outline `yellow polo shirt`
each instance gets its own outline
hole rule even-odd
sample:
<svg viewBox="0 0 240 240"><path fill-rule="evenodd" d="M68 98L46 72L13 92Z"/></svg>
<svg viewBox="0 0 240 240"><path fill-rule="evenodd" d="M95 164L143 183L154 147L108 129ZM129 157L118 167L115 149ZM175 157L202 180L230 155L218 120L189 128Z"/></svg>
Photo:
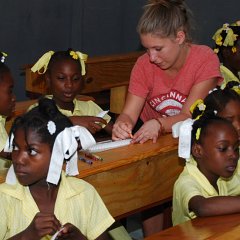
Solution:
<svg viewBox="0 0 240 240"><path fill-rule="evenodd" d="M114 220L109 213L102 200L93 186L82 180L74 177L66 177L64 172L62 172L60 185L55 205L54 213L56 217L62 224L71 223L77 227L89 240L95 239L103 233L107 228L111 226ZM0 239L7 239L13 236L27 228L36 214L39 210L30 192L28 187L25 187L18 183L14 185L9 185L5 183L0 184L0 214L1 218L0 223ZM44 240L51 239L51 236L46 236L41 239Z"/></svg>
<svg viewBox="0 0 240 240"><path fill-rule="evenodd" d="M197 167L195 160L191 159L188 163L187 161L183 171L180 175L175 183L173 193L173 208L172 217L173 225L176 225L186 221L197 217L193 211L189 211L189 200L195 196L202 196L206 198L218 196L229 196L228 187L230 186L231 188L238 187L238 196L240 193L240 188L236 185L233 184L238 184L239 181L230 181L219 178L217 182L219 193L216 190L210 183L206 177L201 173Z"/></svg>
<svg viewBox="0 0 240 240"><path fill-rule="evenodd" d="M95 116L101 112L103 111L97 104L90 100L88 101L82 101L75 99L73 101L74 106L74 110L72 113L71 111L62 109L59 106L58 108L61 113L68 117L75 116ZM111 118L107 113L104 117L104 118L108 123L111 119ZM28 111L38 105L38 103L36 103L29 107ZM51 95L46 95L45 97L52 99L53 96Z"/></svg>
<svg viewBox="0 0 240 240"><path fill-rule="evenodd" d="M8 135L5 128L6 119L7 118L1 115L0 116L0 152L4 149L6 142L8 138ZM1 170L5 169L9 167L11 163L12 162L8 160L0 157L0 170Z"/></svg>
<svg viewBox="0 0 240 240"><path fill-rule="evenodd" d="M221 89L224 89L228 82L233 81L235 81L240 82L239 77L240 76L235 76L228 68L223 65L221 65L220 68L221 73L224 79L221 85Z"/></svg>

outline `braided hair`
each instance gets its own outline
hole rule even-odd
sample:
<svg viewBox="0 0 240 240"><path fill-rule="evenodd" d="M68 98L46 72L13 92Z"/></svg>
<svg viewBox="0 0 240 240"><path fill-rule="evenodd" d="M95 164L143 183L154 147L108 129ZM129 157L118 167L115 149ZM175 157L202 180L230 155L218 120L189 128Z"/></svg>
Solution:
<svg viewBox="0 0 240 240"><path fill-rule="evenodd" d="M48 64L47 72L51 72L51 70L55 64L56 63L60 61L69 60L75 61L78 65L81 73L82 69L82 68L80 63L78 59L76 59L70 54L72 50L70 47L68 50L64 51L56 51L52 56Z"/></svg>
<svg viewBox="0 0 240 240"><path fill-rule="evenodd" d="M15 133L18 129L23 129L27 138L29 131L33 131L37 133L42 142L49 144L50 148L52 149L55 140L58 134L62 131L67 127L71 127L72 124L68 117L62 114L58 109L54 101L54 100L46 98L40 98L38 106L21 116L17 117L14 122L10 131L10 135ZM50 131L48 126L49 122L53 122L55 125L55 131L51 132L51 128Z"/></svg>

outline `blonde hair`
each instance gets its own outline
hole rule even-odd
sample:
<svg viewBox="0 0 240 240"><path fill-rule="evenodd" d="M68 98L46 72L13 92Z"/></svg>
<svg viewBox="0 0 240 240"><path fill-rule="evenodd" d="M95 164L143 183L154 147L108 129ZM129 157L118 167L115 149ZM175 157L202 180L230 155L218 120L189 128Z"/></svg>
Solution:
<svg viewBox="0 0 240 240"><path fill-rule="evenodd" d="M191 13L184 1L185 0L151 0L148 4L144 6L144 10L143 14L140 19L137 28L137 32L140 34L146 34L150 33L162 37L176 37L178 31L184 31L186 38L186 42L191 42L192 38L190 32L191 32L190 19Z"/></svg>

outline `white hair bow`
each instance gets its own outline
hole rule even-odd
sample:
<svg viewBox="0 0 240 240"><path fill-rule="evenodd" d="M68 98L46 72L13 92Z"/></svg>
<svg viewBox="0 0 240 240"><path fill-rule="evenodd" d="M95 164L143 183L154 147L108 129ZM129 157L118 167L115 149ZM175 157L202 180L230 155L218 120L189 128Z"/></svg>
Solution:
<svg viewBox="0 0 240 240"><path fill-rule="evenodd" d="M183 121L179 122L178 122L172 126L172 134L174 138L180 137L179 138L178 153L179 157L184 158L188 161L190 157L191 153L191 137L192 125L194 121L193 119L189 118Z"/></svg>
<svg viewBox="0 0 240 240"><path fill-rule="evenodd" d="M58 184L60 178L63 165L64 159L67 159L66 170L66 175L73 176L79 174L77 160L78 162L78 151L77 153L78 145L78 140L80 140L82 148L84 150L96 144L95 140L91 134L86 128L79 126L74 126L72 127L66 128L61 132L57 136L54 143L47 177L47 182L54 184ZM7 174L5 182L12 185L16 184L16 176L12 165ZM12 148L13 135L10 136L10 141L8 140L6 144L5 148L8 152L12 152Z"/></svg>

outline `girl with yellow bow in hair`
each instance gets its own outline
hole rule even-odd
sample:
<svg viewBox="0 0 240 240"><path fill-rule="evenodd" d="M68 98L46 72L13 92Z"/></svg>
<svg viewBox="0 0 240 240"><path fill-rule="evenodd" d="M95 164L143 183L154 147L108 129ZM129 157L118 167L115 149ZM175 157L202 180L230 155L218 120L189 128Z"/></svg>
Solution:
<svg viewBox="0 0 240 240"><path fill-rule="evenodd" d="M223 89L229 81L235 81L240 82L239 72L240 70L240 21L236 21L235 23L231 24L225 23L222 28L218 29L212 38L215 42L215 46L214 51L218 56L220 61L222 64L220 67L221 72L224 78L224 81L222 85Z"/></svg>
<svg viewBox="0 0 240 240"><path fill-rule="evenodd" d="M36 63L31 70L40 74L45 74L45 78L52 94L45 97L54 99L59 109L64 115L68 116L74 125L78 125L86 127L92 134L94 134L103 128L110 136L112 129L111 117L106 114L103 118L99 117L95 117L103 110L99 106L92 101L80 101L75 98L81 92L83 85L83 77L86 73L85 66L87 59L87 55L80 52L69 49L70 50L56 52L50 51L44 54Z"/></svg>

